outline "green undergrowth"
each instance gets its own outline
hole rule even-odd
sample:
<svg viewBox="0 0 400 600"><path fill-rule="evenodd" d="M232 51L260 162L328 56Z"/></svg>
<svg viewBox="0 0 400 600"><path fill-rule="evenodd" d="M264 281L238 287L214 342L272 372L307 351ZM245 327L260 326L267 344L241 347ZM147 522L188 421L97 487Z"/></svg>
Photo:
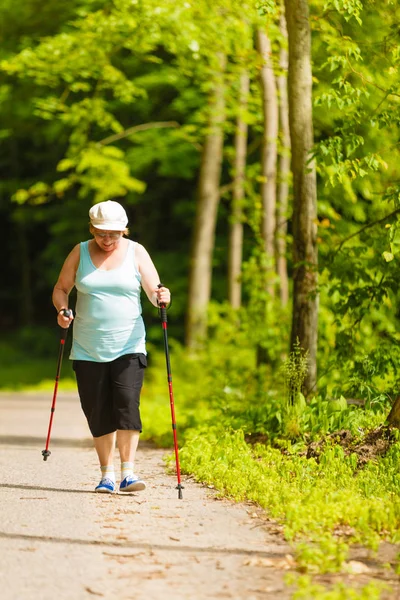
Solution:
<svg viewBox="0 0 400 600"><path fill-rule="evenodd" d="M318 460L291 452L283 453L278 449L259 444L252 446L247 444L242 431L226 431L216 428L192 431L181 453L181 464L184 472L193 474L198 481L215 486L221 494L237 501L248 500L255 502L284 525L284 537L293 544L298 571L305 573L340 573L346 566L350 544L357 543L376 551L381 540L400 542L400 476L399 472L400 444L394 443L385 457L358 468L356 455L346 455L340 445L328 444L321 453ZM293 598L311 597L332 598L372 598L380 596L354 596L348 595L304 596L298 595Z"/></svg>
<svg viewBox="0 0 400 600"><path fill-rule="evenodd" d="M283 454L280 450L259 444L252 447L246 443L242 431L228 432L215 428L192 433L181 452L182 467L187 472L195 474L199 481L215 485L221 492L237 500L248 499L267 509L273 517L283 521L286 540L299 542L312 540L319 544L323 551L320 557L314 552L316 566L323 563L324 571L334 571L340 567L346 554L347 545L344 540L331 547L332 541L344 526L352 529L347 541L364 544L373 549L377 549L381 538L400 543L400 475L399 471L400 443L393 444L384 458L358 469L354 455L346 456L340 446L331 444L323 450L318 461L295 453ZM298 547L300 563L305 552L301 543ZM308 556L307 563L310 567L310 561Z"/></svg>
<svg viewBox="0 0 400 600"><path fill-rule="evenodd" d="M9 357L3 361L0 353L0 391L7 392L42 391L48 391L54 389L56 373L58 350L56 350L55 358L49 358L17 356L14 362L10 362ZM60 391L76 391L76 383L71 363L67 358L63 361L59 386Z"/></svg>
<svg viewBox="0 0 400 600"><path fill-rule="evenodd" d="M186 432L195 427L201 422L208 422L212 419L215 412L209 403L202 387L200 372L203 366L196 360L186 357L182 348L172 340L170 344L175 420L177 424L177 432L179 444L185 444ZM149 352L149 362L141 397L141 411L143 426L142 439L151 441L162 447L169 448L173 446L172 416L165 358L164 354L150 347Z"/></svg>
<svg viewBox="0 0 400 600"><path fill-rule="evenodd" d="M296 590L292 596L292 600L380 600L382 592L389 587L380 582L371 582L357 589L343 582L337 582L329 589L324 588L324 586L312 582L312 579L306 575L301 576L288 576L286 579L287 585L296 585Z"/></svg>

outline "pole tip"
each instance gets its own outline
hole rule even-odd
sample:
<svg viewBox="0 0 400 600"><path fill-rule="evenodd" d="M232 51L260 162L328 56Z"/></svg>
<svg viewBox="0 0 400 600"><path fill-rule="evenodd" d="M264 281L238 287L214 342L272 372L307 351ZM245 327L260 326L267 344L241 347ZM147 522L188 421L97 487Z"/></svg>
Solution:
<svg viewBox="0 0 400 600"><path fill-rule="evenodd" d="M50 456L51 452L50 451L45 449L45 450L42 451L43 460L46 461L48 460L46 459Z"/></svg>
<svg viewBox="0 0 400 600"><path fill-rule="evenodd" d="M184 489L184 485L183 487L180 483L176 486L176 489L178 489L178 498L181 499L183 498L182 493L182 489Z"/></svg>

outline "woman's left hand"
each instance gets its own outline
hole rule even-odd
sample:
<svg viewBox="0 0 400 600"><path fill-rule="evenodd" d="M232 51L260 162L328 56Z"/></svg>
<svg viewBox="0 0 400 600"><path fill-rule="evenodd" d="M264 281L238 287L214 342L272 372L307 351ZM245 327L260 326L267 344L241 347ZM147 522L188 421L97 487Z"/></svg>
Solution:
<svg viewBox="0 0 400 600"><path fill-rule="evenodd" d="M155 291L157 299L158 304L163 304L167 305L170 303L171 299L171 294L169 289L165 287L160 287L162 288L157 288Z"/></svg>

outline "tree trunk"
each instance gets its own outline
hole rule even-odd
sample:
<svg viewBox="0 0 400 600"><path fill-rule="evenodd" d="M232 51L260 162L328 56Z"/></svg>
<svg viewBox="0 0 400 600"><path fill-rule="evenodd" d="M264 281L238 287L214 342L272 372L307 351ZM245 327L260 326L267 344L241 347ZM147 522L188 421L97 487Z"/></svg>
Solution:
<svg viewBox="0 0 400 600"><path fill-rule="evenodd" d="M262 172L262 178L261 191L263 210L262 233L265 251L269 260L274 258L274 241L276 221L276 178L278 123L278 104L276 84L272 61L272 52L271 43L266 31L259 29L257 33L257 42L258 50L262 59L262 64L260 76L262 93L264 125L261 166ZM271 285L269 291L273 294L273 286Z"/></svg>
<svg viewBox="0 0 400 600"><path fill-rule="evenodd" d="M276 257L277 271L279 278L279 288L280 298L282 306L286 306L289 299L289 286L287 269L286 248L288 209L289 183L290 173L290 137L287 81L288 59L288 54L286 46L287 42L287 28L284 13L282 13L280 19L280 29L283 40L280 52L280 68L281 72L277 80L277 84L279 95L279 116L281 139L281 148L279 156L279 168L277 198L278 202L276 236Z"/></svg>
<svg viewBox="0 0 400 600"><path fill-rule="evenodd" d="M246 69L241 73L240 82L239 113L237 117L235 139L234 177L230 227L229 232L228 280L228 295L231 306L235 309L241 307L241 283L240 278L242 262L243 248L243 210L244 188L247 148L248 126L244 116L247 109L249 90L249 75Z"/></svg>
<svg viewBox="0 0 400 600"><path fill-rule="evenodd" d="M400 429L400 395L398 395L395 399L390 412L386 420L389 425Z"/></svg>
<svg viewBox="0 0 400 600"><path fill-rule="evenodd" d="M317 287L318 273L317 230L316 226L317 210L316 175L314 161L310 159L313 143L311 41L308 2L304 0L285 0L285 7L288 30L289 50L289 73L288 77L289 99L289 115L292 155L293 188L294 194L293 221L293 249L294 271L293 307L291 341L292 349L298 338L302 348L309 353L309 368L305 383L306 394L315 389L317 376L316 356L317 350L318 301Z"/></svg>
<svg viewBox="0 0 400 600"><path fill-rule="evenodd" d="M210 99L210 110L208 130L204 140L198 184L198 198L190 266L188 306L186 324L186 344L189 348L193 348L207 336L207 311L211 293L212 265L212 258L214 246L217 212L220 196L220 181L223 150L223 127L225 116L225 96L224 73L226 62L226 57L221 55L219 59L220 69L215 76L215 82Z"/></svg>

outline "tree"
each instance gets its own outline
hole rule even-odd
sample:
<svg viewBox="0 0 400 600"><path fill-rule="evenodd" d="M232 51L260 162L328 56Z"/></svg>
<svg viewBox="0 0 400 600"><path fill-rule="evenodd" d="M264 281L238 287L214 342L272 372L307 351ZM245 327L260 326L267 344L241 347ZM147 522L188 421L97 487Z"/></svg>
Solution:
<svg viewBox="0 0 400 600"><path fill-rule="evenodd" d="M274 247L276 220L276 179L277 157L278 117L278 103L276 83L272 60L272 51L271 42L265 29L259 28L257 32L257 44L261 60L260 78L262 93L263 121L263 132L261 166L261 194L263 210L262 225L262 234L265 252L269 263L273 262L275 254ZM268 288L270 295L274 294L273 285L269 283ZM275 270L270 268L271 272Z"/></svg>
<svg viewBox="0 0 400 600"><path fill-rule="evenodd" d="M228 297L232 308L236 309L240 307L241 303L241 286L240 275L242 266L243 246L243 213L244 185L247 150L248 127L245 114L247 110L250 80L248 71L245 67L240 75L240 88L234 147L234 152L233 187L229 234L228 263Z"/></svg>
<svg viewBox="0 0 400 600"><path fill-rule="evenodd" d="M280 72L277 78L277 84L279 99L279 109L280 143L278 169L277 204L277 220L275 236L275 242L277 273L279 277L279 293L282 306L285 307L289 300L289 284L287 268L286 249L288 211L289 183L290 173L290 137L287 80L288 59L287 44L287 31L285 15L282 10L280 20L281 44L279 58L279 64Z"/></svg>
<svg viewBox="0 0 400 600"><path fill-rule="evenodd" d="M302 349L308 353L309 361L308 373L305 382L305 388L308 393L315 389L317 377L318 298L317 286L318 272L317 230L316 226L317 212L317 198L315 165L311 155L314 143L312 112L312 88L311 39L308 2L304 0L285 0L285 10L288 29L289 59L288 87L289 91L289 117L291 141L294 203L293 208L293 306L291 340L292 350L299 341Z"/></svg>
<svg viewBox="0 0 400 600"><path fill-rule="evenodd" d="M205 338L207 330L207 312L211 294L212 260L217 212L220 196L220 185L223 148L223 127L225 119L225 92L224 73L226 66L226 56L220 53L216 58L216 66L214 84L210 94L208 130L204 140L198 184L198 197L191 258L187 317L186 328L186 345L190 348L194 347Z"/></svg>

